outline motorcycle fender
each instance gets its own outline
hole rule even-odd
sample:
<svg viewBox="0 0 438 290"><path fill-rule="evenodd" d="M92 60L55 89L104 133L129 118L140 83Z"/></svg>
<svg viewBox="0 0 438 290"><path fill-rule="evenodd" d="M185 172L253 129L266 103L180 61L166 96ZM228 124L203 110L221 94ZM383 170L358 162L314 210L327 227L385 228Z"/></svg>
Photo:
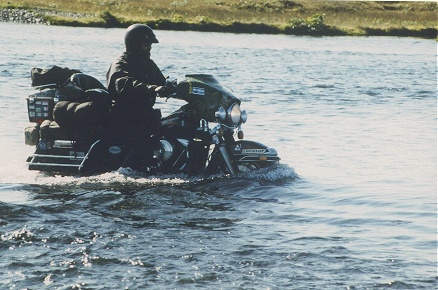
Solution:
<svg viewBox="0 0 438 290"><path fill-rule="evenodd" d="M276 150L256 141L244 140L239 140L234 143L230 149L230 151L233 155L235 161L242 162L252 162L269 161L267 162L274 161L279 161L280 159Z"/></svg>

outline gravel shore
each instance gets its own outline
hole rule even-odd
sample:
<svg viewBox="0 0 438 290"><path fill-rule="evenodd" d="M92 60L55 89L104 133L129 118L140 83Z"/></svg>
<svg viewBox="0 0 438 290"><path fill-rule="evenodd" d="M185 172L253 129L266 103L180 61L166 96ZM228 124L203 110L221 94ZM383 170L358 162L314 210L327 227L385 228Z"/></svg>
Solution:
<svg viewBox="0 0 438 290"><path fill-rule="evenodd" d="M58 15L73 18L78 18L85 17L90 15L75 13L60 12L47 10L43 9L37 9L33 11L22 9L0 9L0 22L13 22L33 24L37 24L50 25L50 21L46 20L46 16L53 16Z"/></svg>
<svg viewBox="0 0 438 290"><path fill-rule="evenodd" d="M5 22L17 22L21 23L38 24L49 24L43 17L41 14L37 12L29 11L22 9L3 9L1 10L0 11L0 21Z"/></svg>

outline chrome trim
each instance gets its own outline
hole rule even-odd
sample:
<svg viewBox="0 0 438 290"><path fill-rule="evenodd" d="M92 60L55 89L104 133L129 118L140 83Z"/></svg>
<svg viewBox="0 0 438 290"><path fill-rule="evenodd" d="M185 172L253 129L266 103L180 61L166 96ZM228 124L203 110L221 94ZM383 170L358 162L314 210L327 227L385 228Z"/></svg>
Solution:
<svg viewBox="0 0 438 290"><path fill-rule="evenodd" d="M29 165L34 166L39 166L56 167L75 167L79 168L82 167L82 164L68 164L50 163L29 163Z"/></svg>
<svg viewBox="0 0 438 290"><path fill-rule="evenodd" d="M89 155L92 150L100 141L100 139L91 145L87 153L85 156L69 155L57 155L37 154L35 153L31 155L31 160L27 163L29 167L33 166L38 167L63 167L78 168L79 172L84 166L84 164L89 157ZM66 163L53 163L39 162L34 159L43 158L49 159L49 162L58 159L63 159L66 161L60 161ZM63 140L61 141L70 142L67 140ZM66 147L62 149L67 149Z"/></svg>
<svg viewBox="0 0 438 290"><path fill-rule="evenodd" d="M80 165L79 170L79 172L82 167L83 167L84 163L88 158L88 156L96 144L100 143L100 140L97 141L91 145L86 155L85 155L83 160Z"/></svg>
<svg viewBox="0 0 438 290"><path fill-rule="evenodd" d="M73 148L75 141L67 140L55 140L53 143L52 147L55 148Z"/></svg>
<svg viewBox="0 0 438 290"><path fill-rule="evenodd" d="M86 159L86 157L81 157L70 155L51 155L35 154L30 155L33 157L49 158L53 158L70 159L70 160L75 159L79 160Z"/></svg>
<svg viewBox="0 0 438 290"><path fill-rule="evenodd" d="M242 123L246 123L247 119L247 114L246 110L242 110L241 113L241 119Z"/></svg>
<svg viewBox="0 0 438 290"><path fill-rule="evenodd" d="M189 140L185 139L183 139L177 138L177 141L182 145L185 147L188 147L189 143Z"/></svg>
<svg viewBox="0 0 438 290"><path fill-rule="evenodd" d="M222 107L220 107L215 113L215 115L217 122L221 123L225 121L227 117L227 113L225 109Z"/></svg>

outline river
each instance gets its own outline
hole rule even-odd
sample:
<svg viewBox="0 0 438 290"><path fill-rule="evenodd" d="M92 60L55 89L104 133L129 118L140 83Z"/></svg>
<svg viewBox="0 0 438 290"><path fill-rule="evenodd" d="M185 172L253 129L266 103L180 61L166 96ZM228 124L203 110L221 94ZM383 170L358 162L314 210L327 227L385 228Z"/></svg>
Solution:
<svg viewBox="0 0 438 290"><path fill-rule="evenodd" d="M111 62L123 49L124 29L80 28L0 23L0 251L0 289L435 289L437 285L437 45L435 40L387 37L298 37L294 36L155 31L160 43L153 46L152 57L166 75L182 80L187 73L209 73L232 89L242 100L242 108L248 111L248 121L243 128L246 139L259 141L277 149L282 160L275 170L237 176L204 180L182 176L150 177L121 170L91 177L52 176L27 170L25 160L34 149L24 144L23 130L28 124L25 97L34 91L30 86L30 68L55 65L79 69L105 82L105 74ZM182 104L172 99L156 104L166 115Z"/></svg>

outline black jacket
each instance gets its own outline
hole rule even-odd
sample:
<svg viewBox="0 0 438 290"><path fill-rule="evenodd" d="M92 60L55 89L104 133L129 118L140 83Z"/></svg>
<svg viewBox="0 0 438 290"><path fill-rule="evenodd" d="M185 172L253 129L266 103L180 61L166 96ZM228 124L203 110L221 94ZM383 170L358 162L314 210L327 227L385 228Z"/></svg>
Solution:
<svg viewBox="0 0 438 290"><path fill-rule="evenodd" d="M124 52L112 63L107 73L108 90L114 101L114 109L117 114L135 118L135 117L148 112L154 106L156 97L155 86L161 86L165 85L165 78L158 67L153 60L142 57L138 54L128 52Z"/></svg>

